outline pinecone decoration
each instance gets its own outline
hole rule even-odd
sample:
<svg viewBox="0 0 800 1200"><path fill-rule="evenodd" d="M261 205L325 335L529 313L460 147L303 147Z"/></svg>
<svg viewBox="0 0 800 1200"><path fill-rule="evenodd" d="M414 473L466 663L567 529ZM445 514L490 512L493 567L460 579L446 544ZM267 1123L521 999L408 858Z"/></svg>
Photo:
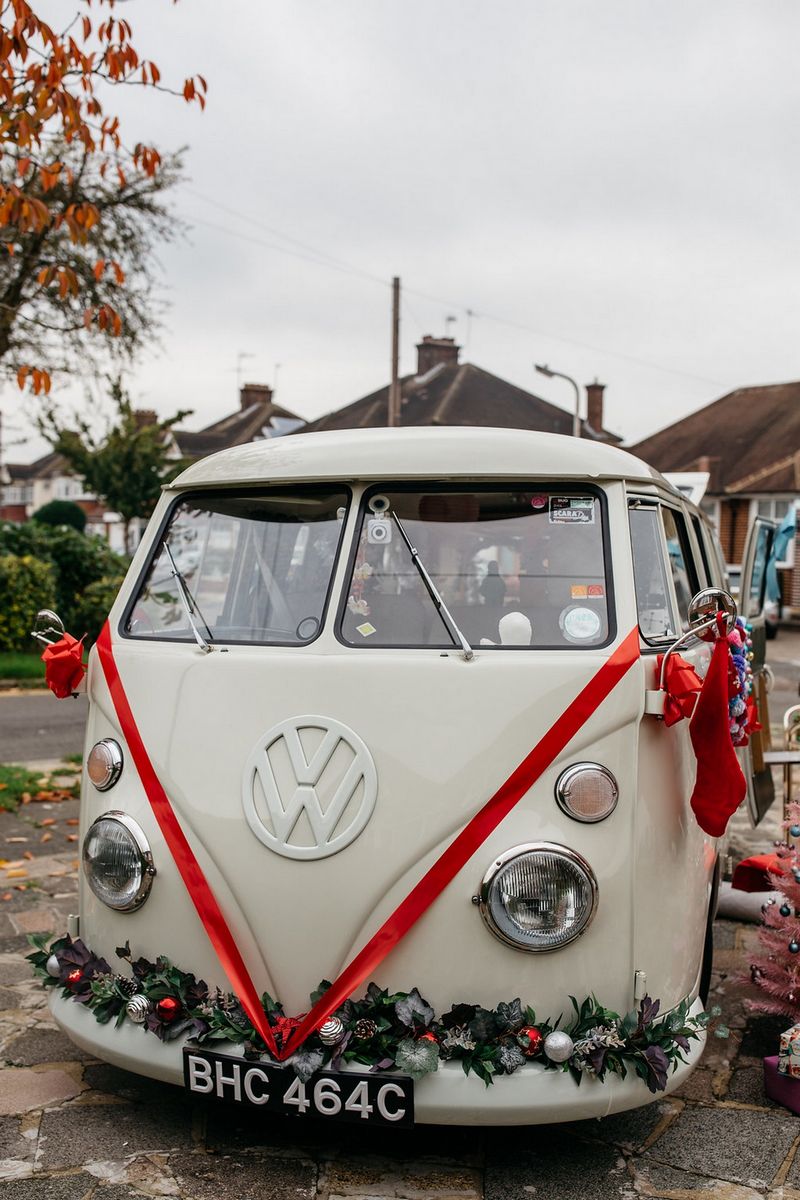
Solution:
<svg viewBox="0 0 800 1200"><path fill-rule="evenodd" d="M354 1034L357 1039L367 1041L374 1037L378 1030L377 1023L371 1019L363 1018L357 1021L354 1028Z"/></svg>
<svg viewBox="0 0 800 1200"><path fill-rule="evenodd" d="M115 982L118 989L125 997L130 998L137 994L139 990L139 986L138 981L133 978L120 975L115 977Z"/></svg>

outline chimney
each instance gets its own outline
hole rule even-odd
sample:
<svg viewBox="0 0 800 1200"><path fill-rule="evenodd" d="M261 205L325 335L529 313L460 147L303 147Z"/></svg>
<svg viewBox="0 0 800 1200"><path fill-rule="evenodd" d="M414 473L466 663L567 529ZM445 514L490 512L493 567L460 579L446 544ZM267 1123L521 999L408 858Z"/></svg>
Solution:
<svg viewBox="0 0 800 1200"><path fill-rule="evenodd" d="M240 406L242 411L247 409L256 404L267 405L271 403L273 394L273 388L267 384L245 383L240 388Z"/></svg>
<svg viewBox="0 0 800 1200"><path fill-rule="evenodd" d="M587 423L595 433L600 433L603 428L603 397L605 386L595 379L591 384L586 385L587 405Z"/></svg>
<svg viewBox="0 0 800 1200"><path fill-rule="evenodd" d="M461 347L456 344L454 338L448 337L436 338L430 335L424 335L421 342L417 344L418 360L417 375L422 376L440 364L451 366L458 366L459 354Z"/></svg>
<svg viewBox="0 0 800 1200"><path fill-rule="evenodd" d="M158 418L155 410L136 409L133 414L137 430L147 428L158 424Z"/></svg>

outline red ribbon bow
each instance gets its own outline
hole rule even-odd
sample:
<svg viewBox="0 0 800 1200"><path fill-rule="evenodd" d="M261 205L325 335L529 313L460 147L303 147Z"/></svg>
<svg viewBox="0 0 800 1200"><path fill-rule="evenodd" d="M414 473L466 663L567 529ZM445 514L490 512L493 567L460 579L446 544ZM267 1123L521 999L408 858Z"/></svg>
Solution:
<svg viewBox="0 0 800 1200"><path fill-rule="evenodd" d="M47 645L40 657L45 664L45 680L48 687L57 698L66 698L76 692L88 668L83 662L83 638L77 640L68 633L64 633L63 637L58 641Z"/></svg>
<svg viewBox="0 0 800 1200"><path fill-rule="evenodd" d="M694 711L698 696L702 688L702 681L691 664L675 653L668 658L664 674L663 688L665 692L664 713L664 722L668 727L685 718L690 719ZM663 655L658 655L656 665L657 674L660 679Z"/></svg>

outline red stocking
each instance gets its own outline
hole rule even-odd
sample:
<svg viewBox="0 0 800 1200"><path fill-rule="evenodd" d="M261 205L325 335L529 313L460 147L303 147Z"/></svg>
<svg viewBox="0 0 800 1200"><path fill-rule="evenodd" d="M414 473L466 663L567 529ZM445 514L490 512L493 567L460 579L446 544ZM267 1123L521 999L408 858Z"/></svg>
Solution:
<svg viewBox="0 0 800 1200"><path fill-rule="evenodd" d="M709 668L690 725L690 734L697 761L696 783L691 799L691 806L701 828L712 837L723 836L731 815L735 812L745 795L746 783L732 744L729 727L728 700L728 672L729 652L726 637L719 635L715 644Z"/></svg>

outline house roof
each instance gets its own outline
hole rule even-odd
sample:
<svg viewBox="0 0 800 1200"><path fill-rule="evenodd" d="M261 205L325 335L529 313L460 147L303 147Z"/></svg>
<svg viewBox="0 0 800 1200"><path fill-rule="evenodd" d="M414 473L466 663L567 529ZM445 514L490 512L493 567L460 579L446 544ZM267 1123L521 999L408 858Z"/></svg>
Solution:
<svg viewBox="0 0 800 1200"><path fill-rule="evenodd" d="M70 473L62 456L54 452L50 452L31 463L26 464L10 463L5 464L10 484L24 483L39 479L52 478Z"/></svg>
<svg viewBox="0 0 800 1200"><path fill-rule="evenodd" d="M720 495L800 491L800 382L739 388L627 449L662 472L681 471L710 471L709 493Z"/></svg>
<svg viewBox="0 0 800 1200"><path fill-rule="evenodd" d="M303 423L294 413L273 403L266 395L199 431L175 429L171 432L180 454L185 457L196 459L229 447L243 444L260 437L269 438L286 431L281 425L288 425L292 430Z"/></svg>
<svg viewBox="0 0 800 1200"><path fill-rule="evenodd" d="M407 375L401 381L400 426L476 426L519 429L571 435L573 414L472 364L440 363L422 375ZM310 423L299 432L305 432L385 426L387 422L389 385ZM622 440L604 429L598 433L582 421L584 437L616 443Z"/></svg>

